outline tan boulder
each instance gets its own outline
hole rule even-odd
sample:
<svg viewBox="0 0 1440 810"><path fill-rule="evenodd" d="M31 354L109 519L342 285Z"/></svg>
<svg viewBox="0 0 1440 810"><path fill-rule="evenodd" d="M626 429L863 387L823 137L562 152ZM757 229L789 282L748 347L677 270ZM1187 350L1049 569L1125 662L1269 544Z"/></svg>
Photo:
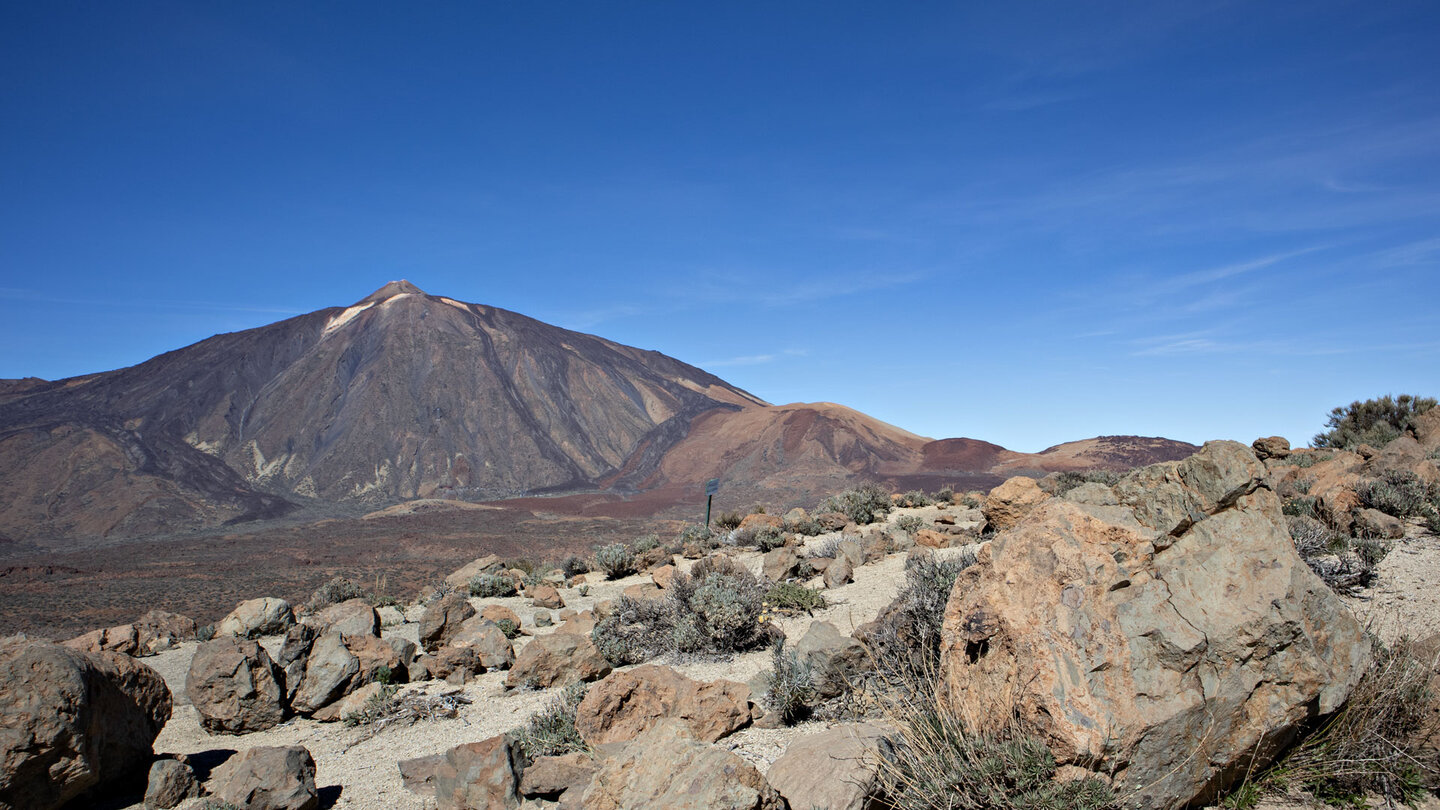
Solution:
<svg viewBox="0 0 1440 810"><path fill-rule="evenodd" d="M53 809L89 793L100 798L116 784L144 774L153 754L153 742L172 712L172 697L162 678L154 670L130 657L112 652L88 653L45 641L9 639L0 642L0 807Z"/></svg>
<svg viewBox="0 0 1440 810"><path fill-rule="evenodd" d="M449 642L449 646L474 648L481 663L487 670L502 669L508 668L515 660L513 643L496 624L480 616L474 616L463 623Z"/></svg>
<svg viewBox="0 0 1440 810"><path fill-rule="evenodd" d="M584 795L582 805L587 810L785 810L785 801L755 768L733 752L694 739L688 726L680 719L667 719L629 743L617 755L604 759Z"/></svg>
<svg viewBox="0 0 1440 810"><path fill-rule="evenodd" d="M315 784L315 763L309 751L301 745L288 746L257 746L236 754L215 769L209 787L214 797L233 806L269 810L315 810L321 806Z"/></svg>
<svg viewBox="0 0 1440 810"><path fill-rule="evenodd" d="M1262 767L1307 724L1341 706L1370 660L1370 647L1362 629L1338 599L1296 555L1275 493L1262 486L1263 467L1247 447L1232 442L1211 442L1191 458L1132 472L1114 488L1133 516L1116 524L1060 498L1047 501L983 548L979 563L960 573L945 612L941 672L944 702L980 730L997 728L1015 714L1036 727L1062 765L1079 764L1114 775L1119 792L1139 790L1136 808L1177 808L1189 802L1209 802L1248 766Z"/></svg>
<svg viewBox="0 0 1440 810"><path fill-rule="evenodd" d="M637 600L653 600L662 598L665 594L663 590L653 582L637 582L625 588L622 592L624 596Z"/></svg>
<svg viewBox="0 0 1440 810"><path fill-rule="evenodd" d="M527 595L531 598L533 606L550 609L557 609L565 607L565 602L556 588L552 585L543 583L530 587L527 591Z"/></svg>
<svg viewBox="0 0 1440 810"><path fill-rule="evenodd" d="M483 573L493 572L501 567L501 561L499 557L493 554L480 557L445 577L445 582L457 590L464 591L468 586L471 579Z"/></svg>
<svg viewBox="0 0 1440 810"><path fill-rule="evenodd" d="M880 790L877 781L881 739L894 731L881 725L869 723L843 723L820 732L805 735L792 740L782 755L771 766L765 777L771 786L785 798L791 808L825 808L829 810L867 810L879 797Z"/></svg>
<svg viewBox="0 0 1440 810"><path fill-rule="evenodd" d="M915 534L913 538L916 544L920 546L935 549L948 547L950 543L949 538L937 531L930 529L920 529Z"/></svg>
<svg viewBox="0 0 1440 810"><path fill-rule="evenodd" d="M285 696L282 686L283 675L263 647L253 641L230 637L221 637L198 645L186 676L186 695L201 717L201 726L209 733L241 734L268 729L278 724L284 718Z"/></svg>
<svg viewBox="0 0 1440 810"><path fill-rule="evenodd" d="M590 754L583 752L573 752L568 754L537 757L526 766L520 782L519 792L524 796L538 796L551 797L577 789L583 794L598 766Z"/></svg>
<svg viewBox="0 0 1440 810"><path fill-rule="evenodd" d="M595 647L588 634L558 631L554 633L533 637L517 656L506 679L507 688L527 687L544 688L598 680L611 673L611 665Z"/></svg>
<svg viewBox="0 0 1440 810"><path fill-rule="evenodd" d="M377 680L382 672L388 672L391 683L408 683L411 664L415 660L416 645L407 639L395 637L385 638L362 636L343 636L345 647L357 659L359 670L355 680L356 684L366 684Z"/></svg>
<svg viewBox="0 0 1440 810"><path fill-rule="evenodd" d="M132 623L90 632L63 642L65 646L85 652L114 652L134 656L140 653L139 635L136 627Z"/></svg>
<svg viewBox="0 0 1440 810"><path fill-rule="evenodd" d="M358 685L360 666L359 660L346 646L340 633L331 632L319 637L315 642L306 661L304 676L291 702L292 707L297 714L309 714L341 698Z"/></svg>
<svg viewBox="0 0 1440 810"><path fill-rule="evenodd" d="M463 744L448 750L443 760L436 764L432 778L437 810L500 810L520 807L519 775L523 768L522 752L509 735L499 735L479 742Z"/></svg>
<svg viewBox="0 0 1440 810"><path fill-rule="evenodd" d="M651 577L654 584L659 588L663 590L668 589L673 581L677 568L672 564L668 564L655 569L651 573Z"/></svg>
<svg viewBox="0 0 1440 810"><path fill-rule="evenodd" d="M1287 458L1291 452L1290 442L1283 437L1272 436L1257 439L1251 444L1254 454L1262 461L1272 458L1281 459Z"/></svg>
<svg viewBox="0 0 1440 810"><path fill-rule="evenodd" d="M345 636L359 635L370 636L379 636L379 616L375 609L364 599L357 598L330 605L307 617L304 623L311 624L317 628L317 635L335 632Z"/></svg>
<svg viewBox="0 0 1440 810"><path fill-rule="evenodd" d="M840 587L853 581L853 568L849 559L843 555L838 555L832 560L828 560L821 573L824 584L827 589Z"/></svg>
<svg viewBox="0 0 1440 810"><path fill-rule="evenodd" d="M799 563L799 556L793 547L783 546L771 550L763 555L762 569L763 577L771 582L780 582L792 576L795 572Z"/></svg>
<svg viewBox="0 0 1440 810"><path fill-rule="evenodd" d="M426 608L421 617L418 630L418 639L422 648L428 651L432 651L447 643L462 624L477 612L465 597L455 594L450 594Z"/></svg>
<svg viewBox="0 0 1440 810"><path fill-rule="evenodd" d="M749 686L733 681L696 682L665 666L641 665L631 670L614 673L591 688L577 709L575 725L582 738L592 746L631 740L666 718L677 718L685 722L695 738L712 743L750 723Z"/></svg>
<svg viewBox="0 0 1440 810"><path fill-rule="evenodd" d="M168 810L175 807L185 800L200 796L200 786L193 769L186 763L173 759L157 759L152 765L148 775L144 803L145 810Z"/></svg>
<svg viewBox="0 0 1440 810"><path fill-rule="evenodd" d="M1354 531L1357 536L1384 539L1397 539L1404 536L1405 527L1402 521L1391 515L1372 508L1361 508L1354 511Z"/></svg>
<svg viewBox="0 0 1440 810"><path fill-rule="evenodd" d="M989 525L997 531L1003 531L1016 523L1040 503L1049 497L1032 478L1017 476L1009 479L992 490L983 502L982 511Z"/></svg>
<svg viewBox="0 0 1440 810"><path fill-rule="evenodd" d="M511 609L501 604L488 604L482 606L479 613L480 618L497 624L502 620L509 619L517 629L521 626L521 618Z"/></svg>
<svg viewBox="0 0 1440 810"><path fill-rule="evenodd" d="M747 515L742 521L739 526L739 530L770 528L779 529L783 529L784 521L782 516L759 513Z"/></svg>
<svg viewBox="0 0 1440 810"><path fill-rule="evenodd" d="M252 639L258 637L283 633L296 622L289 603L282 599L271 597L265 597L245 601L241 603L215 627L215 637L231 636Z"/></svg>

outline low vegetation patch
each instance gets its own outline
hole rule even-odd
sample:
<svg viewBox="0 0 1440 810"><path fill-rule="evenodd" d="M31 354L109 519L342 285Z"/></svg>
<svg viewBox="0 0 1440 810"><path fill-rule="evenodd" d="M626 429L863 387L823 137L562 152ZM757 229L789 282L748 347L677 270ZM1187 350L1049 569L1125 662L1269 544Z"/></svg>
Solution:
<svg viewBox="0 0 1440 810"><path fill-rule="evenodd" d="M1332 589L1344 594L1369 585L1374 580L1376 567L1390 550L1389 544L1374 538L1354 538L1334 530L1310 515L1290 515L1287 519L1288 529L1297 552L1310 569Z"/></svg>
<svg viewBox="0 0 1440 810"><path fill-rule="evenodd" d="M1383 472L1380 477L1363 482L1356 487L1356 493L1365 505L1399 518L1430 515L1440 508L1440 487L1429 486L1411 471L1391 469Z"/></svg>
<svg viewBox="0 0 1440 810"><path fill-rule="evenodd" d="M609 579L619 579L637 572L635 553L630 547L622 543L615 543L598 549L595 554L595 562L598 569L604 572Z"/></svg>
<svg viewBox="0 0 1440 810"><path fill-rule="evenodd" d="M365 738L372 736L391 726L406 727L422 721L430 722L457 718L462 706L470 705L472 701L462 691L457 689L434 695L421 692L409 692L397 694L394 687L386 686L382 692L383 698L368 700L361 711L347 715L342 719L347 726L366 726L368 733Z"/></svg>
<svg viewBox="0 0 1440 810"><path fill-rule="evenodd" d="M817 508L822 512L841 512L858 525L867 525L888 514L892 507L892 500L889 493L877 484L870 483L826 498Z"/></svg>
<svg viewBox="0 0 1440 810"><path fill-rule="evenodd" d="M613 612L597 624L591 636L599 651L614 665L638 663L664 655L692 654L709 656L726 655L762 646L770 639L762 618L767 590L745 567L724 557L712 557L699 561L688 575L677 573L661 599L639 600L621 595Z"/></svg>
<svg viewBox="0 0 1440 810"><path fill-rule="evenodd" d="M785 545L786 537L780 529L766 526L757 530L754 536L754 543L760 552L768 552Z"/></svg>
<svg viewBox="0 0 1440 810"><path fill-rule="evenodd" d="M305 606L312 611L317 611L331 605L358 598L366 598L366 594L361 587L343 576L335 576L314 591Z"/></svg>
<svg viewBox="0 0 1440 810"><path fill-rule="evenodd" d="M468 592L471 597L484 598L499 598L517 595L518 590L513 578L506 574L488 573L483 573L475 576L468 583Z"/></svg>
<svg viewBox="0 0 1440 810"><path fill-rule="evenodd" d="M883 689L905 695L923 694L939 666L943 617L950 592L960 572L975 562L973 556L938 560L932 555L920 555L907 562L906 583L895 599L879 618L879 629L868 639L868 647Z"/></svg>
<svg viewBox="0 0 1440 810"><path fill-rule="evenodd" d="M714 519L714 523L718 529L729 531L738 528L744 518L737 512L732 511L730 512L720 512Z"/></svg>
<svg viewBox="0 0 1440 810"><path fill-rule="evenodd" d="M1095 470L1073 471L1067 471L1056 474L1054 495L1058 496L1086 483L1098 483L1112 487L1121 480L1123 474L1112 470L1096 469Z"/></svg>
<svg viewBox="0 0 1440 810"><path fill-rule="evenodd" d="M762 699L765 706L778 714L785 725L791 725L807 718L811 713L818 698L810 667L798 659L794 652L786 651L783 637L773 646L771 671L766 675L766 691Z"/></svg>
<svg viewBox="0 0 1440 810"><path fill-rule="evenodd" d="M807 515L802 518L794 520L785 520L783 528L787 533L808 537L816 536L825 533L825 528L816 520Z"/></svg>
<svg viewBox="0 0 1440 810"><path fill-rule="evenodd" d="M912 490L892 500L895 506L906 508L912 508L928 506L933 503L932 499L925 493L919 490Z"/></svg>
<svg viewBox="0 0 1440 810"><path fill-rule="evenodd" d="M531 760L543 756L558 755L575 752L586 752L590 750L577 730L575 724L578 707L588 691L588 684L575 684L566 688L556 696L543 708L528 718L524 726L511 732L526 757Z"/></svg>
<svg viewBox="0 0 1440 810"><path fill-rule="evenodd" d="M819 590L807 588L795 582L782 582L772 587L765 597L762 606L763 610L791 614L803 612L808 613L814 610L823 609L827 604L823 593Z"/></svg>
<svg viewBox="0 0 1440 810"><path fill-rule="evenodd" d="M897 526L900 530L912 535L924 527L924 521L919 515L903 515L897 519Z"/></svg>
<svg viewBox="0 0 1440 810"><path fill-rule="evenodd" d="M1397 397L1385 396L1333 409L1326 422L1329 430L1314 437L1312 443L1314 447L1353 450L1364 444L1379 448L1414 428L1414 422L1417 417L1436 407L1437 399L1404 394Z"/></svg>

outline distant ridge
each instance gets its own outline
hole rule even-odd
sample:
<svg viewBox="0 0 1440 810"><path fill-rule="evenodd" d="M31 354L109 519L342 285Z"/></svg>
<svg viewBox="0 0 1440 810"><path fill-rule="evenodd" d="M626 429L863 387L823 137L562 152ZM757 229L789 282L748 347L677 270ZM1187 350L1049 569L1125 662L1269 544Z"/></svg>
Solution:
<svg viewBox="0 0 1440 810"><path fill-rule="evenodd" d="M363 512L412 499L477 501L562 493L607 493L653 512L692 498L698 484L721 477L731 497L805 500L856 480L879 479L901 486L953 478L983 483L1011 471L1130 466L1187 455L1193 446L1161 439L1104 437L1023 455L972 438L931 441L837 404L772 405L702 370L661 354L545 324L514 312L429 294L408 281L398 279L346 307L333 307L246 331L219 335L128 368L56 381L0 379L0 538L48 543L80 538L130 538L298 514L348 504Z"/></svg>

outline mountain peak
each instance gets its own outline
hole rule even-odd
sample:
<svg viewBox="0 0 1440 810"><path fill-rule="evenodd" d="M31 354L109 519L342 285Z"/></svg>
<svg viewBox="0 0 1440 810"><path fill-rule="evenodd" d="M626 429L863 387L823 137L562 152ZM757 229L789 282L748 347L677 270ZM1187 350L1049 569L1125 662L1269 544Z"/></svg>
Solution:
<svg viewBox="0 0 1440 810"><path fill-rule="evenodd" d="M371 303L378 303L402 294L426 295L425 292L407 280L402 279L389 282L356 304Z"/></svg>

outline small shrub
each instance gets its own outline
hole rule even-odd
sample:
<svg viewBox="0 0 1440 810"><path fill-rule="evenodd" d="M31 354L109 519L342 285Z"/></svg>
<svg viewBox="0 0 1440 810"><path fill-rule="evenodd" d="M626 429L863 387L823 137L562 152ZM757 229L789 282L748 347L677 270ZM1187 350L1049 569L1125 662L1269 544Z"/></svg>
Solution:
<svg viewBox="0 0 1440 810"><path fill-rule="evenodd" d="M321 609L327 606L358 598L365 598L366 594L360 586L342 576L335 576L313 592L306 606L313 611Z"/></svg>
<svg viewBox="0 0 1440 810"><path fill-rule="evenodd" d="M553 564L549 563L540 563L531 571L524 576L523 580L524 584L527 588L536 586L542 584L546 581L546 575L553 571L557 570Z"/></svg>
<svg viewBox="0 0 1440 810"><path fill-rule="evenodd" d="M912 508L928 506L933 503L929 496L922 491L916 490L912 490L902 495L898 500L894 501L894 505L904 508Z"/></svg>
<svg viewBox="0 0 1440 810"><path fill-rule="evenodd" d="M468 592L471 597L487 598L497 598L513 596L517 594L518 590L514 581L509 575L492 573L481 573L472 578L467 585Z"/></svg>
<svg viewBox="0 0 1440 810"><path fill-rule="evenodd" d="M766 679L767 687L763 699L764 706L778 714L785 725L792 725L810 715L817 696L813 682L811 669L792 652L784 650L784 639L780 638L774 645L772 656L772 668Z"/></svg>
<svg viewBox="0 0 1440 810"><path fill-rule="evenodd" d="M523 727L513 732L519 746L528 759L533 760L538 757L590 751L589 747L581 737L575 726L576 710L588 691L588 684L575 684L566 688L542 709L531 716Z"/></svg>
<svg viewBox="0 0 1440 810"><path fill-rule="evenodd" d="M781 530L773 527L762 527L756 531L754 539L755 544L761 552L767 552L785 545L785 536Z"/></svg>
<svg viewBox="0 0 1440 810"><path fill-rule="evenodd" d="M361 709L347 714L342 717L342 722L348 727L370 725L385 716L390 709L392 700L400 688L396 685L388 685L388 674L387 681L383 681L381 690L366 700Z"/></svg>
<svg viewBox="0 0 1440 810"><path fill-rule="evenodd" d="M713 539L714 534L708 527L698 524L687 524L681 531L678 536L678 541L682 543L707 543Z"/></svg>
<svg viewBox="0 0 1440 810"><path fill-rule="evenodd" d="M507 618L501 618L496 623L497 628L504 634L506 638L512 640L516 638L520 635L521 628L514 620Z"/></svg>
<svg viewBox="0 0 1440 810"><path fill-rule="evenodd" d="M1095 777L1071 781L1054 781L1056 762L1045 742L1016 725L994 734L972 733L956 715L943 709L932 699L914 701L890 711L900 731L887 739L886 754L880 761L880 780L891 807L897 810L972 810L1042 808L1061 810L1098 810L1115 807L1115 796L1109 787Z"/></svg>
<svg viewBox="0 0 1440 810"><path fill-rule="evenodd" d="M892 603L881 613L879 630L869 641L869 651L876 664L877 673L889 688L913 694L923 691L940 664L941 630L946 604L954 584L961 571L975 563L973 555L939 561L932 555L921 555L907 561L906 583Z"/></svg>
<svg viewBox="0 0 1440 810"><path fill-rule="evenodd" d="M981 502L978 498L971 494L968 493L960 498L960 504L968 508L978 508L981 506Z"/></svg>
<svg viewBox="0 0 1440 810"><path fill-rule="evenodd" d="M426 586L422 589L417 602L421 605L427 607L442 600L447 596L458 590L448 582L443 580L434 584ZM468 584L466 590L468 594Z"/></svg>
<svg viewBox="0 0 1440 810"><path fill-rule="evenodd" d="M648 534L640 537L635 540L632 545L632 549L636 555L645 553L659 547L660 543L658 536L654 534Z"/></svg>
<svg viewBox="0 0 1440 810"><path fill-rule="evenodd" d="M1412 396L1408 394L1393 398L1389 395L1333 409L1325 424L1330 430L1316 435L1312 441L1313 447L1352 450L1364 443L1379 448L1413 428L1414 418L1436 407L1437 401L1433 398Z"/></svg>
<svg viewBox="0 0 1440 810"><path fill-rule="evenodd" d="M726 558L711 557L698 562L688 575L677 573L663 598L651 600L637 600L622 596L611 614L597 624L591 637L601 653L614 665L638 663L667 654L692 653L706 655L723 655L752 649L765 643L768 634L761 619L766 589L745 567Z"/></svg>
<svg viewBox="0 0 1440 810"><path fill-rule="evenodd" d="M568 579L589 572L590 567L585 558L576 555L572 555L567 557L561 564L561 569L565 574Z"/></svg>
<svg viewBox="0 0 1440 810"><path fill-rule="evenodd" d="M944 504L953 504L955 495L953 488L949 487L944 487L936 492L934 499L937 503Z"/></svg>
<svg viewBox="0 0 1440 810"><path fill-rule="evenodd" d="M1335 531L1311 516L1296 515L1287 517L1288 529L1297 552L1310 569L1330 587L1340 593L1350 593L1373 582L1375 568L1389 551L1389 546L1380 540L1364 538L1352 538Z"/></svg>
<svg viewBox="0 0 1440 810"><path fill-rule="evenodd" d="M891 509L892 503L889 493L877 484L869 483L824 499L817 509L822 512L841 512L858 525L864 525L875 522L878 518L887 515Z"/></svg>
<svg viewBox="0 0 1440 810"><path fill-rule="evenodd" d="M604 571L608 579L617 579L634 574L637 570L635 554L629 547L622 543L617 543L601 547L595 554L595 560L599 569Z"/></svg>
<svg viewBox="0 0 1440 810"><path fill-rule="evenodd" d="M833 537L826 540L816 547L810 550L806 553L807 558L823 558L834 559L840 554L839 547L841 540Z"/></svg>
<svg viewBox="0 0 1440 810"><path fill-rule="evenodd" d="M783 613L809 612L826 607L827 603L823 594L818 590L807 588L795 582L782 582L772 587L764 598L762 606Z"/></svg>
<svg viewBox="0 0 1440 810"><path fill-rule="evenodd" d="M1356 493L1365 505L1399 518L1423 515L1433 508L1430 502L1431 495L1425 483L1414 473L1407 470L1392 470L1385 470L1379 478L1366 481L1356 487Z"/></svg>
<svg viewBox="0 0 1440 810"><path fill-rule="evenodd" d="M801 536L811 537L825 533L824 527L818 521L808 516L798 520L786 520L784 524L784 531Z"/></svg>
<svg viewBox="0 0 1440 810"><path fill-rule="evenodd" d="M1116 471L1101 469L1078 471L1065 471L1057 474L1055 480L1055 495L1061 495L1085 483L1098 483L1112 487L1120 481L1122 474Z"/></svg>
<svg viewBox="0 0 1440 810"><path fill-rule="evenodd" d="M1287 516L1297 516L1316 517L1316 501L1315 497L1301 496L1287 499L1282 504L1282 513Z"/></svg>
<svg viewBox="0 0 1440 810"><path fill-rule="evenodd" d="M380 664L375 671L375 680L383 686L389 686L393 678L393 673L391 669L388 665Z"/></svg>
<svg viewBox="0 0 1440 810"><path fill-rule="evenodd" d="M733 530L739 527L743 519L741 515L737 512L721 512L714 518L714 522L717 527L723 530Z"/></svg>
<svg viewBox="0 0 1440 810"><path fill-rule="evenodd" d="M502 564L502 568L506 570L518 570L525 574L533 573L537 567L536 561L527 557L506 559Z"/></svg>
<svg viewBox="0 0 1440 810"><path fill-rule="evenodd" d="M897 527L908 534L913 535L924 527L924 521L919 515L903 515L897 521Z"/></svg>

